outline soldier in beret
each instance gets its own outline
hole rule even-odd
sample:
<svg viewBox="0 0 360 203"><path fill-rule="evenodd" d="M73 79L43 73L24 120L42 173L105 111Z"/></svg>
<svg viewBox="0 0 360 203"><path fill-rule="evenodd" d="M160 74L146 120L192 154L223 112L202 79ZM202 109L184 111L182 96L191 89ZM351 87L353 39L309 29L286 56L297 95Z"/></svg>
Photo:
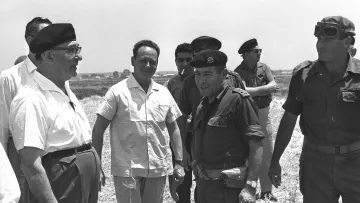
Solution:
<svg viewBox="0 0 360 203"><path fill-rule="evenodd" d="M199 104L202 97L195 83L195 76L196 75L192 74L185 79L180 93L180 98L178 103L179 107L183 114L183 116L178 119L179 127L182 133L183 142L188 143L193 146L192 140L193 128L193 122L192 118L194 118L196 114L196 110ZM217 39L213 37L205 36L201 36L191 41L191 46L193 50L195 55L200 51L208 49L213 50L219 50L222 46L221 42ZM224 86L228 85L236 88L240 88L245 89L242 80L238 74L232 71L228 70L226 77L224 81ZM191 163L192 156L188 156L192 153L188 152L184 148L184 160L185 168L190 168L189 163ZM195 197L197 190L195 187Z"/></svg>
<svg viewBox="0 0 360 203"><path fill-rule="evenodd" d="M20 156L16 149L14 145L13 139L9 127L9 118L10 106L13 99L17 93L19 88L21 84L31 79L37 67L32 63L35 59L35 54L30 51L27 56L22 56L17 59L12 67L2 71L0 75L0 141L4 148L8 156L10 163L13 168L21 189L22 190L24 184L25 178L23 173L20 167ZM49 25L53 23L48 18L35 17L31 21L27 23L25 31L25 39L28 47L34 37L40 30ZM22 195L19 202L22 203Z"/></svg>
<svg viewBox="0 0 360 203"><path fill-rule="evenodd" d="M203 97L197 109L196 116L194 120L195 144L195 152L194 161L198 178L198 195L197 199L199 203L222 203L255 202L256 188L262 157L262 145L261 141L264 136L259 124L257 108L255 104L248 93L241 89L222 85L227 75L227 71L226 67L227 57L223 52L215 50L205 50L198 53L194 58L190 65L195 66L195 78L196 84L200 92ZM246 166L248 164L247 174L242 177L244 184L234 187L225 180L222 175L222 171Z"/></svg>
<svg viewBox="0 0 360 203"><path fill-rule="evenodd" d="M24 202L52 202L84 202L97 202L100 172L100 165L99 158L91 143L91 128L85 113L76 97L69 87L68 80L77 75L77 64L83 59L80 54L81 48L76 40L75 30L71 24L52 24L39 31L30 43L30 51L35 54L35 58L30 60L36 67L32 77L21 87L11 104L10 113L10 127L16 148L20 154L22 166L26 179L24 187Z"/></svg>
<svg viewBox="0 0 360 203"><path fill-rule="evenodd" d="M314 34L317 39L316 45L318 56L317 61L306 61L297 66L293 72L286 101L283 106L285 112L281 120L277 135L269 173L270 178L275 187L281 186L281 167L279 163L280 158L291 138L298 117L300 114L300 127L305 139L300 160L300 173L299 181L304 203L325 202L338 202L340 195L343 203L360 202L360 123L360 60L354 58L349 54L348 49L355 35L355 27L352 21L342 16L330 16L324 18L316 24Z"/></svg>
<svg viewBox="0 0 360 203"><path fill-rule="evenodd" d="M242 44L238 51L238 53L242 56L243 60L242 62L234 71L238 73L244 81L246 87L246 91L250 94L258 106L259 112L259 121L263 131L265 138L262 140L264 153L263 162L260 172L259 180L260 180L261 189L260 198L263 199L268 199L272 201L277 201L277 198L272 193L272 185L268 176L268 171L273 150L274 143L273 142L273 133L271 121L269 116L270 108L270 104L272 100L272 94L279 90L279 87L276 83L272 74L270 67L263 63L259 62L262 51L256 39L250 39Z"/></svg>

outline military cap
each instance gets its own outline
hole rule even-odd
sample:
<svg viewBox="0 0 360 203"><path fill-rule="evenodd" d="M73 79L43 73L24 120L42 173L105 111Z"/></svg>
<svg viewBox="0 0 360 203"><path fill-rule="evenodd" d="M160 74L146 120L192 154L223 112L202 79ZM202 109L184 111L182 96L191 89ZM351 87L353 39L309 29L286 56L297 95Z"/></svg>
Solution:
<svg viewBox="0 0 360 203"><path fill-rule="evenodd" d="M226 54L220 51L216 50L212 50L208 49L209 50L205 50L201 51L197 54L195 56L191 62L190 61L190 66L197 68L207 67L216 66L221 66L226 65L227 59L227 58Z"/></svg>
<svg viewBox="0 0 360 203"><path fill-rule="evenodd" d="M46 27L39 31L33 39L30 44L30 51L35 54L39 53L43 53L44 51L49 50L54 47L60 44L67 42L76 40L76 36L75 31L72 25L73 24L64 23L60 23L58 24L52 24Z"/></svg>
<svg viewBox="0 0 360 203"><path fill-rule="evenodd" d="M222 44L218 39L212 37L206 36L201 36L195 39L191 42L191 45L194 51L197 52L207 49L211 49L218 50L221 48Z"/></svg>
<svg viewBox="0 0 360 203"><path fill-rule="evenodd" d="M321 23L325 23L336 24L341 28L339 29L344 29L344 33L347 33L352 35L352 36L356 35L355 30L355 26L353 22L346 18L342 16L328 16L330 17L326 17L321 20Z"/></svg>
<svg viewBox="0 0 360 203"><path fill-rule="evenodd" d="M247 41L242 44L238 51L239 54L244 54L257 46L258 46L258 43L256 39L254 38L255 39L251 39Z"/></svg>

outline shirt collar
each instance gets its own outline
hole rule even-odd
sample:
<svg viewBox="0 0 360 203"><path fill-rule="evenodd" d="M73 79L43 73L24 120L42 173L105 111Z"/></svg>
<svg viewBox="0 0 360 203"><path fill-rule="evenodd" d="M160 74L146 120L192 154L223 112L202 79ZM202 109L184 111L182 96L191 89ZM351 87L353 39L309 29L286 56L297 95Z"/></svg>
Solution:
<svg viewBox="0 0 360 203"><path fill-rule="evenodd" d="M137 88L142 89L142 88L133 75L133 74L132 72L129 76L127 81L129 89L130 88ZM158 91L159 89L159 84L155 83L152 78L149 86L148 93L149 92L151 92L153 90Z"/></svg>
<svg viewBox="0 0 360 203"><path fill-rule="evenodd" d="M350 56L349 55L349 59L347 67L345 73L348 72L354 73L356 74L360 74L360 60L357 59ZM324 68L323 63L321 61L317 61L313 68L309 71L308 75L313 75L317 73L323 73L325 71Z"/></svg>
<svg viewBox="0 0 360 203"><path fill-rule="evenodd" d="M64 94L64 92L51 81L47 78L38 72L36 71L35 70L33 78L35 82L39 85L40 89L44 90L45 91L52 91L59 92Z"/></svg>
<svg viewBox="0 0 360 203"><path fill-rule="evenodd" d="M28 56L24 61L24 63L22 63L26 66L29 73L34 72L37 68L30 59Z"/></svg>
<svg viewBox="0 0 360 203"><path fill-rule="evenodd" d="M220 101L222 100L220 99L222 99L229 88L229 86L225 86L219 94L218 94L213 102ZM206 98L203 98L203 101L207 103L209 103L207 96Z"/></svg>
<svg viewBox="0 0 360 203"><path fill-rule="evenodd" d="M245 63L245 60L243 60L240 66L242 66L240 67L247 71L251 73L256 73L257 69L258 68L252 69L254 68L249 67L247 63ZM256 67L258 67L258 63L257 62Z"/></svg>

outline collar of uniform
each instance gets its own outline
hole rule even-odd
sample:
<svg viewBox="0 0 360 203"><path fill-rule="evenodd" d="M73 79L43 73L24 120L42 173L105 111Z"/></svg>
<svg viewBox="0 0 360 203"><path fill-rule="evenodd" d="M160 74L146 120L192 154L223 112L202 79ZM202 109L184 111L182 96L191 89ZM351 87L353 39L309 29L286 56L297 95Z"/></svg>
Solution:
<svg viewBox="0 0 360 203"><path fill-rule="evenodd" d="M213 102L217 101L221 101L221 100L229 88L229 86L225 86L222 90L217 96ZM206 98L203 98L203 101L207 103L209 103L208 97L204 97Z"/></svg>
<svg viewBox="0 0 360 203"><path fill-rule="evenodd" d="M27 68L28 72L30 73L36 70L37 68L30 59L28 56L24 61L24 63L23 63Z"/></svg>
<svg viewBox="0 0 360 203"><path fill-rule="evenodd" d="M315 75L317 73L324 73L324 68L325 68L322 63L321 61L316 61L316 62L313 67L308 73L307 75Z"/></svg>
<svg viewBox="0 0 360 203"><path fill-rule="evenodd" d="M256 68L254 69L250 67L249 67L247 63L245 63L244 59L240 65L240 67L247 71L251 73L256 73L257 69ZM258 64L257 62L256 67L258 67L259 63Z"/></svg>
<svg viewBox="0 0 360 203"><path fill-rule="evenodd" d="M356 74L360 74L360 60L354 58L350 56L348 64L346 71L349 72L355 73Z"/></svg>
<svg viewBox="0 0 360 203"><path fill-rule="evenodd" d="M34 73L33 79L39 86L42 90L47 91L52 91L59 92L64 94L62 90L58 87L51 81L47 78L43 76L43 75L36 71Z"/></svg>
<svg viewBox="0 0 360 203"><path fill-rule="evenodd" d="M130 88L138 88L142 89L142 88L135 78L134 78L133 74L130 74L127 81L129 89ZM151 79L151 82L149 86L149 90L153 90L158 91L159 89L159 88L158 84L153 81L153 79Z"/></svg>

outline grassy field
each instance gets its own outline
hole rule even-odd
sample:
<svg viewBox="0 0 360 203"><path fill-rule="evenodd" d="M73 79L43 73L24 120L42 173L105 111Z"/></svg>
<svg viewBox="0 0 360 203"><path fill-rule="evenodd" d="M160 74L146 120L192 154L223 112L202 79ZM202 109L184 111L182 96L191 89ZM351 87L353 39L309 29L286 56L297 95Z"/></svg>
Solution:
<svg viewBox="0 0 360 203"><path fill-rule="evenodd" d="M299 126L297 125L290 143L281 159L282 171L282 185L277 189L274 188L273 192L279 199L278 203L298 203L302 202L302 197L299 190L298 177L298 163L301 150L303 136L300 131ZM116 198L112 178L110 174L110 154L109 133L107 129L105 136L103 154L103 167L106 174L106 184L100 193L100 198L99 202L104 203L116 202ZM93 126L96 118L95 112L102 101L102 97L96 95L80 100L85 110L92 127ZM272 119L272 123L276 133L283 111L281 107L284 101L284 96L276 96L271 105L271 110L270 114ZM164 195L164 202L168 203L173 202L169 193L168 187L166 187L166 191ZM257 201L261 203L265 201Z"/></svg>

